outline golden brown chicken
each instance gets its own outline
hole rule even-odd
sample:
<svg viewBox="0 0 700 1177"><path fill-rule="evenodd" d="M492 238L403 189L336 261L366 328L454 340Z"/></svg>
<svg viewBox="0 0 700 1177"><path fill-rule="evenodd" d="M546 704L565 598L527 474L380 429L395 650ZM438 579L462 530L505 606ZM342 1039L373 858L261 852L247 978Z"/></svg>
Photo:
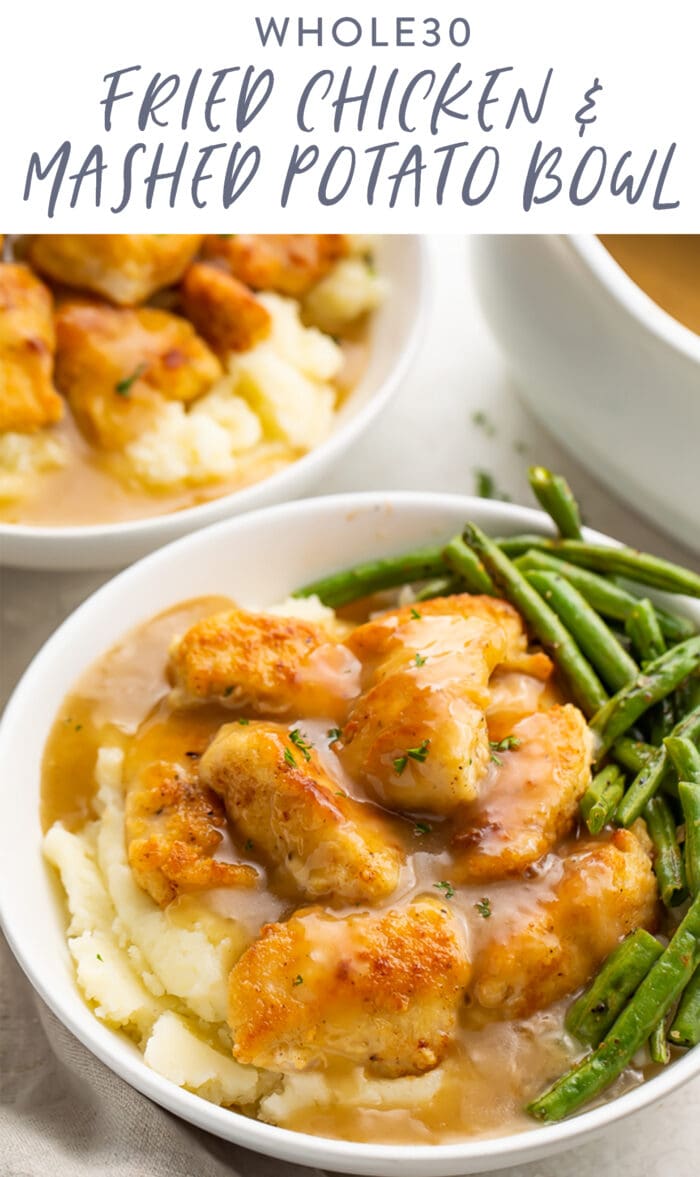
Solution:
<svg viewBox="0 0 700 1177"><path fill-rule="evenodd" d="M492 752L492 764L477 800L460 812L458 820L459 830L452 842L458 857L453 878L460 882L478 882L520 873L550 850L573 829L578 811L578 803L589 782L592 747L590 733L583 714L573 705L564 705L530 715L516 724L510 734Z"/></svg>
<svg viewBox="0 0 700 1177"><path fill-rule="evenodd" d="M528 886L539 886L522 881L519 902L503 919L493 903L494 928L489 928L489 940L477 953L471 995L475 1004L472 1015L477 1021L486 1013L501 1018L525 1017L571 993L588 981L607 955L628 932L641 926L653 931L657 917L657 887L649 855L635 831L617 830L608 841L592 841L575 844L561 865L555 863L550 870L554 874L552 895L533 906L527 906Z"/></svg>
<svg viewBox="0 0 700 1177"><path fill-rule="evenodd" d="M527 665L526 638L518 614L505 602L486 597L460 595L423 603L419 609L409 606L388 613L356 629L345 643L363 664L363 682L371 684L352 709L342 734L344 764L384 803L396 808L445 812L475 797L490 760L489 738L484 712L489 700L489 679L495 667L507 661Z"/></svg>
<svg viewBox="0 0 700 1177"><path fill-rule="evenodd" d="M205 256L225 262L233 275L246 285L256 290L270 290L293 297L300 297L327 274L334 264L348 253L348 240L343 234L319 234L307 235L279 234L275 235L228 235L208 236L205 240L203 250Z"/></svg>
<svg viewBox="0 0 700 1177"><path fill-rule="evenodd" d="M299 730L265 722L233 723L222 727L200 763L201 780L223 797L229 819L240 838L252 843L252 851L277 870L278 877L292 881L303 896L312 899L330 895L352 902L375 901L389 895L397 886L403 856L389 821L370 805L349 798L321 762L317 751Z"/></svg>
<svg viewBox="0 0 700 1177"><path fill-rule="evenodd" d="M69 401L80 427L90 441L107 450L119 449L147 429L164 398L188 402L207 392L222 375L221 364L187 320L165 311L155 309L125 310L87 301L69 301L60 306L57 315L56 383Z"/></svg>
<svg viewBox="0 0 700 1177"><path fill-rule="evenodd" d="M502 636L498 639L504 650L499 663L527 673L546 676L551 669L551 663L546 655L527 653L527 637L520 615L509 603L501 599L483 595L454 594L449 596L435 598L416 605L407 605L387 611L355 629L346 641L348 645L362 662L370 676L388 657L393 658L386 671L410 661L412 656L439 640L441 632L437 626L433 635L429 626L420 626L415 623L440 618L478 619L502 630ZM486 706L489 696L485 690L479 689L479 698ZM447 652L443 642L438 652Z"/></svg>
<svg viewBox="0 0 700 1177"><path fill-rule="evenodd" d="M56 342L51 293L27 266L0 262L0 431L33 432L60 419L63 413L63 401L54 388L52 377Z"/></svg>
<svg viewBox="0 0 700 1177"><path fill-rule="evenodd" d="M391 910L381 915L358 914L342 920L315 908L298 912L285 923L266 925L259 940L248 949L233 968L229 982L229 1022L233 1037L233 1054L238 1061L289 1073L340 1056L381 1075L398 1076L431 1070L444 1055L456 1031L458 1009L471 973L463 930L448 909L426 897L401 910Z"/></svg>
<svg viewBox="0 0 700 1177"><path fill-rule="evenodd" d="M134 306L144 301L158 290L178 281L196 254L203 239L201 235L154 234L139 235L128 234L70 235L36 235L28 245L29 260L38 270L55 281L75 288L100 294L119 306Z"/></svg>
<svg viewBox="0 0 700 1177"><path fill-rule="evenodd" d="M129 862L137 882L162 908L182 893L217 887L252 887L257 883L258 871L248 865L215 860L213 856L222 841L225 816L220 799L179 766L161 760L148 766L127 783L126 802L126 837Z"/></svg>
<svg viewBox="0 0 700 1177"><path fill-rule="evenodd" d="M294 618L281 617L235 608L200 621L173 643L170 654L170 672L178 693L186 701L220 700L237 707L250 706L263 711L334 717L359 690L359 663L344 645L337 643L327 626Z"/></svg>
<svg viewBox="0 0 700 1177"><path fill-rule="evenodd" d="M218 266L195 262L185 273L181 287L183 311L217 354L223 358L232 352L248 350L270 333L271 317L268 311L247 286Z"/></svg>
<svg viewBox="0 0 700 1177"><path fill-rule="evenodd" d="M545 654L528 655L532 661L529 673L503 666L496 669L490 680L489 687L490 698L486 711L486 720L491 740L498 742L510 735L515 725L521 720L537 711L547 709L562 700L556 681L552 679L553 665Z"/></svg>

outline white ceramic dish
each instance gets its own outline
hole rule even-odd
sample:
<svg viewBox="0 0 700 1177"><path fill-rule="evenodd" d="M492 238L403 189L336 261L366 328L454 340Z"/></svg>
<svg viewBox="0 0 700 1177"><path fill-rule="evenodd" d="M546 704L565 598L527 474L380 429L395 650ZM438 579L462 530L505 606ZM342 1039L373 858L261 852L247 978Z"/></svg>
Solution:
<svg viewBox="0 0 700 1177"><path fill-rule="evenodd" d="M537 1127L519 1135L422 1148L357 1144L305 1135L263 1124L218 1107L171 1084L147 1067L134 1045L99 1022L78 994L64 937L64 915L40 850L39 783L43 744L64 695L83 670L133 626L182 599L212 592L229 594L246 606L266 607L302 583L352 563L451 537L469 517L494 534L548 529L543 514L507 504L463 497L395 492L337 496L300 501L229 520L188 537L157 552L111 581L78 609L49 640L19 683L0 727L0 763L12 766L0 784L0 808L6 817L0 825L0 917L13 950L36 990L73 1034L116 1073L163 1107L223 1138L277 1158L341 1172L422 1177L472 1173L510 1166L567 1148L662 1097L700 1072L700 1047L692 1051L647 1083L615 1100L555 1126ZM700 604L686 607L700 625Z"/></svg>
<svg viewBox="0 0 700 1177"><path fill-rule="evenodd" d="M383 236L376 239L376 265L388 283L388 296L372 317L368 365L360 381L345 400L337 414L331 435L310 453L266 479L212 501L181 511L134 521L91 526L41 527L0 523L0 563L18 567L38 569L106 569L123 567L166 543L213 522L272 503L286 501L308 492L339 457L367 428L398 389L424 331L424 319L429 302L430 268L424 239L417 236Z"/></svg>
<svg viewBox="0 0 700 1177"><path fill-rule="evenodd" d="M700 516L697 510L700 476L697 460L697 439L700 432L700 337L667 314L632 281L596 237L530 236L486 236L473 238L471 256L482 309L513 370L521 395L550 432L616 493L686 545L700 552Z"/></svg>

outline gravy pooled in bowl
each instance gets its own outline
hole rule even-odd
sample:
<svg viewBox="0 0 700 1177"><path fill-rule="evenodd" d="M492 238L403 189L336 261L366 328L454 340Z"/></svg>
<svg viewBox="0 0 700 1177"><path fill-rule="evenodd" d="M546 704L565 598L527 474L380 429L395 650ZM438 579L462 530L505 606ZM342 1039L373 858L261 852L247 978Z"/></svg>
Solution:
<svg viewBox="0 0 700 1177"><path fill-rule="evenodd" d="M208 1099L281 1126L350 1140L426 1144L520 1131L532 1125L523 1106L583 1052L563 1027L566 1007L623 937L633 929L657 927L657 890L644 826L592 835L579 827L578 804L590 780L592 741L582 713L565 698L546 654L530 649L520 615L502 600L460 594L401 606L378 598L338 615L311 598L255 614L220 598L190 601L144 625L91 668L64 703L45 751L42 814L47 859L57 867L68 899L68 942L79 988L99 1019L132 1038L154 1070ZM611 1091L614 1096L641 1076L629 1068Z"/></svg>
<svg viewBox="0 0 700 1177"><path fill-rule="evenodd" d="M700 334L700 235L645 235L601 235L600 240L615 260L635 283L666 312L696 334Z"/></svg>

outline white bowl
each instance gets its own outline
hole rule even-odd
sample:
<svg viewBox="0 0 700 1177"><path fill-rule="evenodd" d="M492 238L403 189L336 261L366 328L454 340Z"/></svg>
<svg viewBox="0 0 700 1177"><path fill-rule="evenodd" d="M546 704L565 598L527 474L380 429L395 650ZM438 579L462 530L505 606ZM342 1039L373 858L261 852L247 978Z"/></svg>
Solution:
<svg viewBox="0 0 700 1177"><path fill-rule="evenodd" d="M256 483L203 504L180 511L131 521L85 526L47 527L0 523L0 563L17 567L39 569L110 569L123 567L162 545L199 528L228 517L266 505L299 497L318 484L337 459L368 427L398 389L424 333L424 322L429 301L430 267L424 239L415 235L377 237L375 250L378 269L389 285L387 297L371 318L369 360L361 379L338 410L330 436L311 452L276 473Z"/></svg>
<svg viewBox="0 0 700 1177"><path fill-rule="evenodd" d="M612 490L686 545L700 551L700 515L697 510L700 476L697 458L700 429L700 337L671 317L635 284L596 237L530 236L488 236L473 238L472 257L478 294L486 319L510 363L522 396L549 431Z"/></svg>
<svg viewBox="0 0 700 1177"><path fill-rule="evenodd" d="M71 1032L116 1073L161 1106L220 1137L277 1158L341 1172L426 1177L482 1172L530 1160L564 1149L662 1097L700 1072L700 1048L696 1048L635 1090L562 1123L506 1137L435 1146L399 1146L352 1143L306 1135L264 1124L211 1104L173 1084L149 1069L133 1044L98 1021L78 993L66 944L64 916L40 849L39 798L42 749L64 695L84 669L131 628L182 599L213 593L227 593L244 605L264 608L303 583L349 564L450 538L469 517L493 534L548 529L543 514L507 504L455 496L394 492L346 495L300 501L231 519L172 544L119 575L81 606L50 639L20 681L0 726L0 763L12 769L3 773L0 794L1 919L9 942L35 989ZM700 625L700 604L686 610Z"/></svg>

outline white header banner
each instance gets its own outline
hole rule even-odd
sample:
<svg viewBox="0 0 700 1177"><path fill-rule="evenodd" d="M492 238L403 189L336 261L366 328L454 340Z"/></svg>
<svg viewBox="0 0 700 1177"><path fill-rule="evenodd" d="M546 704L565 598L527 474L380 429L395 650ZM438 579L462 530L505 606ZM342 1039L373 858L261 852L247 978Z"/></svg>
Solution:
<svg viewBox="0 0 700 1177"><path fill-rule="evenodd" d="M115 5L84 0L8 2L4 11L0 81L1 162L0 217L10 231L176 231L236 230L427 232L693 231L700 227L698 143L698 6L688 0L669 0L663 5L637 0L589 0L584 6L553 0L480 0L470 3L425 2L269 3L234 4L229 0L123 0Z"/></svg>

